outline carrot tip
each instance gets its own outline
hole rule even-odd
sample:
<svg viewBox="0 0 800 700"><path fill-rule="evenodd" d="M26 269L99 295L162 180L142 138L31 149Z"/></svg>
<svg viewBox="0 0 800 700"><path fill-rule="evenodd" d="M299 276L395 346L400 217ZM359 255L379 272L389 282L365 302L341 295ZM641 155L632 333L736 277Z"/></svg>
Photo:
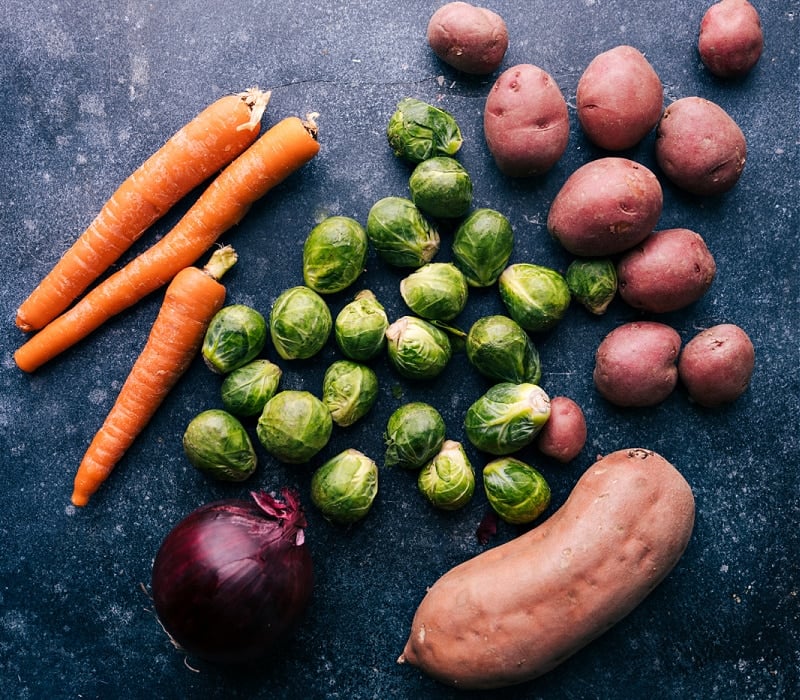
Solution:
<svg viewBox="0 0 800 700"><path fill-rule="evenodd" d="M78 507L82 507L87 505L89 501L89 497L83 494L80 494L74 491L71 497L71 502L74 506Z"/></svg>
<svg viewBox="0 0 800 700"><path fill-rule="evenodd" d="M239 94L239 95L251 109L250 118L248 122L242 124L237 127L238 131L246 129L251 130L257 128L265 111L271 97L271 91L262 91L255 86Z"/></svg>

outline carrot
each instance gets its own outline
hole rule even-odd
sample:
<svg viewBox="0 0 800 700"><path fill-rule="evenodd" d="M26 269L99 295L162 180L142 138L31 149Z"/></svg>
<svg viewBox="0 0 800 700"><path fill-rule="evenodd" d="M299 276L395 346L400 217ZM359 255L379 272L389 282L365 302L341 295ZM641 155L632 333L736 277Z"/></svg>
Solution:
<svg viewBox="0 0 800 700"><path fill-rule="evenodd" d="M245 92L220 98L204 110L177 132L120 185L95 218L18 309L15 324L24 331L39 330L63 311L93 282L103 273L156 221L185 195L230 162L254 142L258 135L261 117L271 94L254 88Z"/></svg>
<svg viewBox="0 0 800 700"><path fill-rule="evenodd" d="M226 289L218 280L237 260L236 252L229 246L216 250L203 270L190 266L179 272L167 288L163 303L151 329L148 339L120 391L113 407L89 446L78 468L71 500L75 506L85 506L151 419L163 401L190 365L202 344L205 333L213 316L224 304Z"/></svg>
<svg viewBox="0 0 800 700"><path fill-rule="evenodd" d="M212 246L219 236L240 221L252 203L314 157L319 150L315 123L290 116L271 128L217 177L173 229L155 244L94 288L74 306L49 324L20 347L13 357L22 370L31 372L87 336L110 318L131 306L169 281L183 268L193 264Z"/></svg>

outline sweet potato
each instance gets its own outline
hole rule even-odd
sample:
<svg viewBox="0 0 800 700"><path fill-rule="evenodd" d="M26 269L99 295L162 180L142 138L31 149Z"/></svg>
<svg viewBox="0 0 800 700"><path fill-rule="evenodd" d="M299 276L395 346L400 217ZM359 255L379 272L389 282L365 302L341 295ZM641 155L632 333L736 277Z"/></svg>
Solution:
<svg viewBox="0 0 800 700"><path fill-rule="evenodd" d="M547 220L548 232L568 251L577 256L600 257L619 253L636 245L652 232L661 214L663 203L663 192L656 176L644 165L623 157L604 157L587 163L572 173L564 183L551 204Z"/></svg>
<svg viewBox="0 0 800 700"><path fill-rule="evenodd" d="M413 664L441 682L464 689L500 688L533 679L551 670L628 615L672 570L687 547L694 525L694 499L689 484L673 465L653 451L638 448L616 451L598 460L582 475L564 505L541 525L448 571L428 590L414 616L409 637L399 661Z"/></svg>
<svg viewBox="0 0 800 700"><path fill-rule="evenodd" d="M698 52L704 64L713 75L723 78L731 78L740 77L748 73L757 63L763 50L764 40L759 13L753 5L746 0L722 0L708 8L701 21L698 39Z"/></svg>
<svg viewBox="0 0 800 700"><path fill-rule="evenodd" d="M550 416L536 438L536 446L543 454L563 463L571 461L580 453L584 446L587 438L587 426L585 416L580 406L571 398L563 396L551 397L550 404Z"/></svg>

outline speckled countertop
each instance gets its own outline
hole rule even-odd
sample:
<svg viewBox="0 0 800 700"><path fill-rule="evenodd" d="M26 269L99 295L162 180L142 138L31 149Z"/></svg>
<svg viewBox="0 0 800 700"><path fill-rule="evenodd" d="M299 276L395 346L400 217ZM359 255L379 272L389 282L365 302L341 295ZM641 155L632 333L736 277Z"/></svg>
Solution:
<svg viewBox="0 0 800 700"><path fill-rule="evenodd" d="M265 126L289 114L319 113L321 152L314 161L259 202L224 240L238 248L241 261L226 279L230 300L267 311L280 291L301 281L301 244L311 227L325 215L342 214L362 221L377 198L407 192L407 170L387 147L384 128L398 100L409 95L439 104L455 115L466 137L460 158L474 178L476 204L506 213L517 237L513 258L564 269L570 258L547 237L545 221L549 203L570 172L599 154L580 134L573 105L577 79L595 54L625 42L645 52L664 83L666 101L697 94L719 103L739 122L748 140L748 161L740 183L726 196L699 201L664 183L665 204L659 227L690 227L704 236L717 262L718 275L708 295L688 309L662 317L687 341L698 329L721 322L739 323L755 341L757 361L750 389L733 406L701 410L679 389L657 408L635 411L615 409L596 395L591 379L594 349L610 328L641 316L617 300L604 317L594 319L574 305L556 331L537 339L548 393L571 395L586 411L590 433L583 453L561 467L526 451L552 484L554 511L595 456L623 447L648 446L674 462L692 485L697 501L697 524L686 554L665 582L624 621L554 671L527 685L490 695L497 698L796 698L800 641L798 382L798 30L800 2L759 2L767 46L753 74L733 84L714 80L702 67L694 46L705 3L604 0L487 3L508 20L511 45L503 66L532 62L552 73L570 104L571 134L567 153L551 172L536 181L512 181L498 175L482 139L482 109L492 80L464 78L437 61L425 44L426 21L440 2L157 2L93 3L8 0L2 15L0 171L0 315L0 692L3 698L482 698L443 687L410 667L395 664L424 590L449 567L482 551L474 532L487 507L482 492L458 513L435 513L421 500L411 474L382 470L379 498L366 520L349 530L331 526L310 506L308 534L318 581L309 615L294 640L258 672L241 673L183 659L158 626L145 590L156 550L173 523L202 503L261 487L295 486L306 502L312 465L287 468L259 452L261 467L248 485L216 485L197 473L182 454L180 439L188 420L204 408L219 407L219 380L196 361L89 507L78 511L67 504L74 471L138 354L161 301L158 293L110 322L84 342L30 376L16 369L11 354L24 338L14 325L16 307L92 218L117 185L184 122L220 95L255 85L274 90ZM381 399L367 420L335 433L319 460L352 445L381 460L384 422L397 405L413 398L433 402L446 417L449 437L463 440L462 414L486 385L458 354L438 380L423 385L402 381L380 359ZM405 312L397 287L400 277L371 255L359 286L373 288L394 318ZM323 370L338 354L332 343L315 360L284 366L283 386L319 391ZM465 328L480 315L503 310L495 291L475 292L458 324ZM189 204L190 196L125 255L125 261L171 228ZM651 136L628 155L654 168ZM502 525L491 547L519 533ZM351 296L346 292L330 300L335 311Z"/></svg>

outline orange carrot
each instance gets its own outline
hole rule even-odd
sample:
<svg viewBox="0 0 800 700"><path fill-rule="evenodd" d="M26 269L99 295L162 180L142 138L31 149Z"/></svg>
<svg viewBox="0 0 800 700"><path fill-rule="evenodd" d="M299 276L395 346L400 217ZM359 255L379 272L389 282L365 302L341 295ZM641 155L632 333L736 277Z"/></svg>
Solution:
<svg viewBox="0 0 800 700"><path fill-rule="evenodd" d="M24 331L39 330L63 311L93 282L102 274L156 221L184 196L235 158L254 142L258 135L261 117L271 94L254 88L239 94L222 97L204 110L176 133L121 184L87 228L17 310L16 325Z"/></svg>
<svg viewBox="0 0 800 700"><path fill-rule="evenodd" d="M219 236L240 221L252 203L314 157L319 150L315 123L290 116L272 127L218 176L174 228L155 244L98 285L74 306L49 324L17 350L14 357L21 370L31 372L87 336L110 318L131 306L169 281L183 268L193 264L213 245Z"/></svg>
<svg viewBox="0 0 800 700"><path fill-rule="evenodd" d="M190 365L202 344L205 333L213 316L224 304L226 289L218 280L236 261L236 253L228 246L215 251L205 268L188 267L180 271L167 288L164 300L145 345L121 389L113 407L89 446L77 471L71 500L75 506L85 506L151 419L163 401Z"/></svg>

